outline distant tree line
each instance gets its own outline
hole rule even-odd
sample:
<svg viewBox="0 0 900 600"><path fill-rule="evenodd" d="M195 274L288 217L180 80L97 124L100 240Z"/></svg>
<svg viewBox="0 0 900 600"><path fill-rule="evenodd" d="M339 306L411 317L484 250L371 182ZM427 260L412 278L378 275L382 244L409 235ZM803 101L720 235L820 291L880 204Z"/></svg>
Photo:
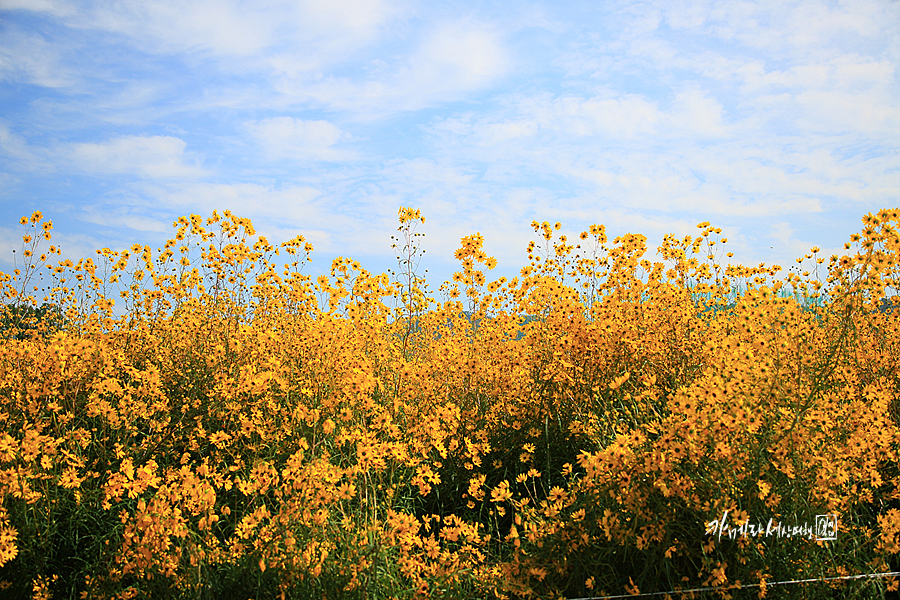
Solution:
<svg viewBox="0 0 900 600"><path fill-rule="evenodd" d="M58 306L49 303L45 303L38 307L28 304L5 304L0 307L0 339L7 340L24 340L36 337L47 337L63 329L66 323L65 317Z"/></svg>

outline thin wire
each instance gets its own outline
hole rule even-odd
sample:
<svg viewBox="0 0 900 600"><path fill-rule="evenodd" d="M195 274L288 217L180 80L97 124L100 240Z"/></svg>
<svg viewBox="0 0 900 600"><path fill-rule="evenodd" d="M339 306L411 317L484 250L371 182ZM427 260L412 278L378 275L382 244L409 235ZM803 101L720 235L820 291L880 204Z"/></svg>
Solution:
<svg viewBox="0 0 900 600"><path fill-rule="evenodd" d="M611 595L576 598L569 600L607 600L644 597L664 595L686 594L698 592L731 590L761 587L762 583L734 586L708 587L674 591L640 593L636 594ZM808 583L821 581L844 580L849 580L866 578L887 577L900 576L900 572L887 572L883 573L866 574L849 576L830 577L800 580L796 580L777 582L764 582L767 588L771 586L801 583Z"/></svg>

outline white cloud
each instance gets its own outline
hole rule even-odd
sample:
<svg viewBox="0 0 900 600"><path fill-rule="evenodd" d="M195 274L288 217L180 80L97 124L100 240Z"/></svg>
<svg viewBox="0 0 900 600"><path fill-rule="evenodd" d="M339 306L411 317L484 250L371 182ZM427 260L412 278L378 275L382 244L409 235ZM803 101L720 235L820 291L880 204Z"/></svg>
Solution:
<svg viewBox="0 0 900 600"><path fill-rule="evenodd" d="M0 80L4 80L36 85L48 88L60 89L74 85L80 79L72 70L64 65L64 57L60 48L41 36L16 30L12 28L4 28L0 40Z"/></svg>
<svg viewBox="0 0 900 600"><path fill-rule="evenodd" d="M668 125L672 130L681 131L690 135L701 137L722 137L728 132L723 120L723 106L719 101L711 97L702 90L695 89L680 92L676 95L671 112L667 117Z"/></svg>
<svg viewBox="0 0 900 600"><path fill-rule="evenodd" d="M320 161L340 161L354 158L353 152L333 148L342 140L350 137L333 124L323 120L303 120L285 116L265 119L257 122L249 122L245 124L255 138L268 158L274 159L291 158L289 159Z"/></svg>
<svg viewBox="0 0 900 600"><path fill-rule="evenodd" d="M443 24L435 30L426 35L424 42L415 55L411 58L409 69L403 74L418 84L424 84L439 92L441 88L451 91L477 89L490 84L504 71L506 59L497 33L482 24L465 21Z"/></svg>
<svg viewBox="0 0 900 600"><path fill-rule="evenodd" d="M804 91L796 96L798 122L804 125L808 130L819 131L866 133L878 137L896 138L900 133L900 104L897 100L885 101L880 98L874 98L869 94L856 94L839 91L812 91Z"/></svg>
<svg viewBox="0 0 900 600"><path fill-rule="evenodd" d="M77 143L68 145L65 149L66 158L78 168L91 173L120 174L159 179L202 176L206 173L198 166L191 166L184 163L185 142L178 138L166 136L126 136L100 143Z"/></svg>
<svg viewBox="0 0 900 600"><path fill-rule="evenodd" d="M228 210L241 217L274 219L283 222L312 222L318 227L325 226L328 222L320 190L307 186L287 186L277 189L273 186L254 183L215 183L190 182L165 185L147 184L136 187L130 200L135 204L149 200L156 205L178 210L182 214L192 213L208 215L214 210L221 212Z"/></svg>
<svg viewBox="0 0 900 600"><path fill-rule="evenodd" d="M156 218L139 214L140 210L148 210L143 206L130 206L125 203L118 203L114 205L93 205L83 206L79 212L79 218L84 221L105 227L111 227L121 231L124 230L159 233L171 231L169 219Z"/></svg>
<svg viewBox="0 0 900 600"><path fill-rule="evenodd" d="M669 2L665 10L665 19L668 25L674 29L679 30L696 30L702 27L710 17L710 11L712 3L708 0L678 0Z"/></svg>
<svg viewBox="0 0 900 600"><path fill-rule="evenodd" d="M34 154L29 148L25 139L11 131L7 124L0 122L0 154L4 155L11 158L22 159L34 159Z"/></svg>
<svg viewBox="0 0 900 600"><path fill-rule="evenodd" d="M789 223L783 222L777 222L772 225L769 236L776 244L775 250L781 254L791 256L795 259L805 255L816 243L801 240L794 237L794 230ZM790 267L795 266L794 264L781 265L786 270Z"/></svg>
<svg viewBox="0 0 900 600"><path fill-rule="evenodd" d="M56 170L52 158L44 148L32 146L24 136L15 133L6 123L0 121L0 158L6 161L0 160L0 175L4 180L6 185L10 185L21 178L35 173L50 174Z"/></svg>
<svg viewBox="0 0 900 600"><path fill-rule="evenodd" d="M349 111L364 119L372 119L400 111L411 111L459 100L497 83L507 72L509 61L500 33L486 24L467 19L462 21L444 22L424 33L418 46L410 53L390 62L382 61L369 79L362 79L345 76L285 78L278 83L278 90L294 99L295 103L314 103L335 110Z"/></svg>
<svg viewBox="0 0 900 600"><path fill-rule="evenodd" d="M510 98L495 113L470 114L435 122L430 130L444 153L466 163L489 165L483 180L520 187L526 177L554 178L571 190L591 189L606 204L633 209L749 217L822 212L833 201L879 202L900 179L881 157L867 157L851 167L838 150L847 140L819 133L806 137L753 129L753 121L725 124L722 104L703 91L690 89L678 94L670 110L661 111L644 99L605 104L612 107L646 107L644 133L633 133L640 123L641 110L621 110L617 115L622 122L630 115L635 128L620 123L619 130L589 124L584 107L603 105L598 101L574 97Z"/></svg>
<svg viewBox="0 0 900 600"><path fill-rule="evenodd" d="M3 194L16 183L18 183L19 179L11 174L7 173L0 172L0 194Z"/></svg>
<svg viewBox="0 0 900 600"><path fill-rule="evenodd" d="M473 121L470 116L452 117L434 124L435 131L473 137L472 142L489 146L530 138L530 143L554 138L561 143L582 138L596 138L602 141L665 138L692 139L724 136L729 131L723 119L724 109L720 102L701 89L689 89L676 94L670 110L661 109L657 103L642 95L608 92L594 97L564 96L554 97L548 94L532 97L511 97L499 114L482 113L479 121Z"/></svg>
<svg viewBox="0 0 900 600"><path fill-rule="evenodd" d="M599 135L623 138L630 138L636 135L654 133L659 116L659 111L654 103L638 95L624 94L611 98L590 98L583 101L572 98L561 98L558 103L562 119L567 122L567 129L579 135Z"/></svg>
<svg viewBox="0 0 900 600"><path fill-rule="evenodd" d="M440 164L433 160L424 158L402 159L388 161L382 173L388 180L397 185L402 186L405 192L412 193L425 187L437 186L446 189L458 189L469 186L472 182L474 176L463 172L457 167L446 164Z"/></svg>
<svg viewBox="0 0 900 600"><path fill-rule="evenodd" d="M598 136L604 138L626 139L654 133L662 116L656 104L641 96L633 94L606 95L587 98L575 96L563 96L555 97L549 94L514 97L503 103L503 108L495 114L484 113L475 121L468 115L449 118L435 123L433 127L436 132L469 137L471 143L488 146L501 145L511 141L531 138L530 144L549 136L561 138L573 137L578 138Z"/></svg>
<svg viewBox="0 0 900 600"><path fill-rule="evenodd" d="M896 20L897 9L884 2L863 0L850 3L844 2L833 3L822 0L802 0L798 2L786 2L779 0L754 2L721 2L709 4L709 12L704 16L696 18L692 33L710 33L724 40L735 40L748 47L765 49L771 52L781 52L801 49L819 52L834 42L846 42L848 36L868 37L890 26L891 16ZM664 6L667 21L679 22L678 5Z"/></svg>
<svg viewBox="0 0 900 600"><path fill-rule="evenodd" d="M344 57L349 47L359 47L379 36L382 25L406 11L402 3L385 0L302 0L298 2L255 2L240 0L197 0L190 2L175 0L153 0L123 3L112 0L96 0L85 2L8 0L9 8L49 14L74 28L112 32L125 35L131 45L149 53L199 53L222 58L258 57L271 50L275 52L273 65L280 64L289 69L291 61L305 64L305 68L314 68L332 61L335 54Z"/></svg>
<svg viewBox="0 0 900 600"><path fill-rule="evenodd" d="M85 8L74 21L75 26L93 29L99 29L129 35L131 42L145 51L155 52L209 52L216 55L233 56L245 56L258 52L272 43L272 22L267 22L265 12L258 10L241 10L236 2L214 2L206 0L198 0L193 2L159 1L124 3L114 2L95 2Z"/></svg>
<svg viewBox="0 0 900 600"><path fill-rule="evenodd" d="M359 111L361 118L372 118L370 112L381 114L417 109L459 99L494 84L507 73L511 63L499 28L474 18L441 19L425 24L420 34L407 34L403 19L412 14L407 0L349 0L255 3L236 0L185 2L169 0L129 3L100 0L83 3L46 2L26 8L50 14L74 31L112 33L95 41L107 49L103 62L115 63L122 54L134 48L152 57L169 54L190 68L209 68L210 60L220 72L262 78L284 97L249 93L238 88L202 95L202 101L191 104L213 106L231 105L287 108L311 102L331 109ZM23 79L48 88L74 86L73 73L79 73L78 83L85 86L84 70L70 67L72 50L88 54L68 37L67 48L31 34L14 31L8 38L20 42L0 44L0 77ZM357 73L358 52L366 48L375 55L368 73ZM121 76L108 68L106 73L94 73L103 80ZM352 68L331 71L340 64ZM99 62L90 65L96 72Z"/></svg>
<svg viewBox="0 0 900 600"><path fill-rule="evenodd" d="M76 8L73 3L65 0L3 0L0 9L5 10L25 10L49 14L53 16L60 17L70 16L76 12Z"/></svg>

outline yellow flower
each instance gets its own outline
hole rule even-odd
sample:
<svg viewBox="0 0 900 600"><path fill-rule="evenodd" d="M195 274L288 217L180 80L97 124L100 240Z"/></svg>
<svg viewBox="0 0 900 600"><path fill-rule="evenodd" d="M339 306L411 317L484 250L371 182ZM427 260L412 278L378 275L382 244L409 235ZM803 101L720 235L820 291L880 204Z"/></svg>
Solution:
<svg viewBox="0 0 900 600"><path fill-rule="evenodd" d="M7 462L15 460L18 444L16 440L7 433L3 433L0 437L0 461Z"/></svg>
<svg viewBox="0 0 900 600"><path fill-rule="evenodd" d="M0 526L0 566L4 565L18 556L18 549L16 544L18 532L15 528L8 525Z"/></svg>
<svg viewBox="0 0 900 600"><path fill-rule="evenodd" d="M344 500L352 498L356 493L356 488L354 484L349 482L343 482L338 489L338 499Z"/></svg>
<svg viewBox="0 0 900 600"><path fill-rule="evenodd" d="M506 501L512 498L512 493L509 489L509 484L508 480L504 480L495 488L491 492L491 501L497 503Z"/></svg>
<svg viewBox="0 0 900 600"><path fill-rule="evenodd" d="M60 478L59 484L66 489L72 489L80 487L83 479L78 476L77 471L73 466L69 466L64 471Z"/></svg>
<svg viewBox="0 0 900 600"><path fill-rule="evenodd" d="M210 436L209 440L213 444L220 448L223 448L226 442L233 438L226 431L218 431Z"/></svg>
<svg viewBox="0 0 900 600"><path fill-rule="evenodd" d="M625 372L622 376L615 378L609 385L610 390L616 390L629 379L631 373Z"/></svg>
<svg viewBox="0 0 900 600"><path fill-rule="evenodd" d="M554 486L550 491L549 496L550 501L554 503L558 501L564 501L568 496L567 492L558 486Z"/></svg>

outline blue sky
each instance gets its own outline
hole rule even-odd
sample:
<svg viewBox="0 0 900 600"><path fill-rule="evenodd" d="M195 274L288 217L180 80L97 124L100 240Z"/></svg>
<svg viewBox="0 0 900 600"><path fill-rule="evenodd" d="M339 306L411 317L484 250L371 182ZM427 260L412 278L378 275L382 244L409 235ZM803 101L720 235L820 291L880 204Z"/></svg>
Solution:
<svg viewBox="0 0 900 600"><path fill-rule="evenodd" d="M54 222L54 239L72 259L137 243L158 247L171 235L176 217L228 209L252 219L259 233L278 243L302 233L316 248L306 274L326 273L335 256L350 256L375 274L397 266L391 246L399 206L419 207L428 221L419 227L432 291L459 267L452 255L462 237L479 231L499 264L489 277L514 276L525 263L532 220L558 222L573 237L593 223L605 224L610 236L642 232L654 249L666 233L689 234L701 220L721 227L737 262L791 264L813 246L838 254L865 213L900 204L900 1L826 1L418 2L414 0L174 1L0 0L0 271L12 271L12 250L21 247L20 217L39 209Z"/></svg>

